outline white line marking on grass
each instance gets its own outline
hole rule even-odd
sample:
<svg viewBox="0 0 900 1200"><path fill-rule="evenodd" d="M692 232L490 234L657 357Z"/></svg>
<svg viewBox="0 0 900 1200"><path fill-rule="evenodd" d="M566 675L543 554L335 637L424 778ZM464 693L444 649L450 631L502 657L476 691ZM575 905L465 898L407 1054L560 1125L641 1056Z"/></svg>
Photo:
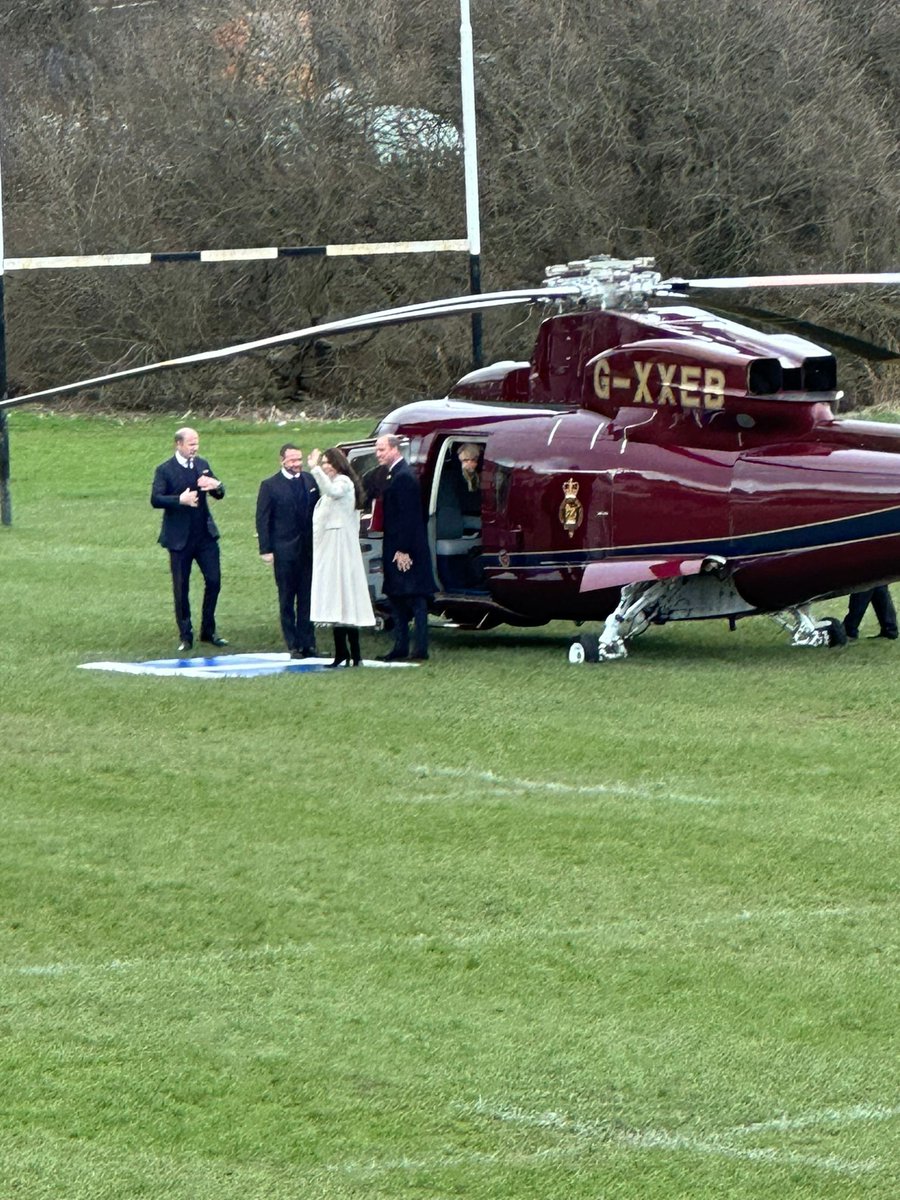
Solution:
<svg viewBox="0 0 900 1200"><path fill-rule="evenodd" d="M879 1160L871 1159L860 1161L847 1160L835 1155L821 1156L801 1154L786 1149L766 1148L752 1149L732 1146L716 1137L706 1140L693 1139L683 1135L675 1135L662 1131L651 1130L625 1136L625 1141L643 1149L682 1150L692 1153L784 1165L811 1167L818 1170L844 1175L855 1176L879 1170Z"/></svg>
<svg viewBox="0 0 900 1200"><path fill-rule="evenodd" d="M765 1121L734 1127L726 1131L724 1136L752 1135L759 1132L777 1131L786 1132L824 1125L835 1125L842 1126L857 1122L871 1122L888 1120L900 1116L900 1107L855 1105L844 1109L830 1109L794 1117L783 1116Z"/></svg>
<svg viewBox="0 0 900 1200"><path fill-rule="evenodd" d="M4 973L13 973L28 976L59 976L82 971L112 971L130 968L134 964L124 960L112 960L106 963L94 964L55 963L22 966L13 968L4 968Z"/></svg>
<svg viewBox="0 0 900 1200"><path fill-rule="evenodd" d="M784 1165L811 1167L818 1170L853 1176L879 1170L880 1163L874 1159L855 1162L835 1155L819 1156L803 1154L780 1148L749 1148L730 1144L728 1140L734 1131L696 1137L656 1129L638 1130L625 1130L608 1123L581 1120L555 1112L530 1113L514 1107L490 1105L480 1098L474 1105L464 1106L468 1111L497 1120L551 1130L580 1140L599 1141L615 1145L640 1149L683 1151L691 1153ZM818 1123L812 1114L808 1124ZM744 1127L743 1132L752 1127Z"/></svg>
<svg viewBox="0 0 900 1200"><path fill-rule="evenodd" d="M185 967L191 969L205 965L229 966L268 958L274 963L295 961L312 955L357 952L368 954L379 950L413 948L434 944L458 948L514 942L521 939L599 938L635 929L639 932L641 945L645 944L644 934L651 926L659 931L659 936L682 935L686 931L750 921L783 921L790 924L841 917L863 917L890 911L895 905L873 904L853 907L829 907L814 909L784 909L715 913L694 917L675 916L655 921L649 917L621 917L588 926L572 927L521 925L471 933L441 929L362 940L300 942L210 951L203 953L174 953L153 957L111 960L106 962L78 962L20 965L0 964L0 976L62 976L70 974ZM886 1109L885 1114L892 1115L898 1110Z"/></svg>
<svg viewBox="0 0 900 1200"><path fill-rule="evenodd" d="M797 909L760 910L755 912L715 913L691 917L674 916L669 919L654 919L650 917L615 917L596 925L563 927L517 926L493 930L480 931L472 934L443 932L417 935L418 940L427 941L438 940L461 946L484 942L513 941L520 938L542 937L548 939L610 936L633 928L643 934L652 927L658 930L661 937L671 933L680 934L709 927L722 927L737 923L777 921L798 925L810 921L849 916L864 917L880 906L861 906L856 908L840 907L807 910Z"/></svg>
<svg viewBox="0 0 900 1200"><path fill-rule="evenodd" d="M846 916L857 915L870 911L873 906L863 906L855 908L847 906L826 906L818 909L775 909L743 910L733 915L731 919L743 921L766 920L777 920L781 919L796 920L801 917L806 918L826 918L836 916ZM718 920L719 918L712 916L709 920Z"/></svg>
<svg viewBox="0 0 900 1200"><path fill-rule="evenodd" d="M483 784L497 791L530 792L554 795L593 796L621 796L653 801L666 800L679 803L703 805L716 805L720 803L720 799L668 791L664 785L637 787L616 782L607 784L583 785L568 784L556 781L539 781L499 776L491 771L475 771L458 768L430 767L423 764L410 767L411 773L424 778L447 778Z"/></svg>
<svg viewBox="0 0 900 1200"><path fill-rule="evenodd" d="M543 1162L569 1158L584 1152L584 1147L573 1146L545 1148L529 1152L472 1151L457 1153L440 1153L417 1159L406 1157L396 1159L337 1162L325 1165L314 1172L303 1172L301 1177L324 1174L371 1175L402 1171L430 1171L468 1167L510 1167L530 1165L539 1165Z"/></svg>
<svg viewBox="0 0 900 1200"><path fill-rule="evenodd" d="M56 963L52 964L17 967L16 972L23 975L51 976L65 974L70 972L74 969L70 964Z"/></svg>
<svg viewBox="0 0 900 1200"><path fill-rule="evenodd" d="M325 943L317 946L310 943L299 943L276 946L266 945L252 948L166 955L129 959L116 959L104 962L59 963L18 966L0 965L0 975L47 976L60 976L80 973L89 975L104 972L149 969L156 971L169 967L193 969L205 965L223 964L227 966L246 961L257 962L263 958L296 960L318 951L327 953L336 949L364 949L369 952L375 945L387 945L386 941L365 946L361 943L349 943L343 946Z"/></svg>

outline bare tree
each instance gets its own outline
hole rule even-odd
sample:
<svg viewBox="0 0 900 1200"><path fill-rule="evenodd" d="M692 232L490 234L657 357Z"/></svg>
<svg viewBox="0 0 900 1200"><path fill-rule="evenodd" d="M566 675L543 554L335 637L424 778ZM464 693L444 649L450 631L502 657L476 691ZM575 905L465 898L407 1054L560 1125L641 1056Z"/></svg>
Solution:
<svg viewBox="0 0 900 1200"><path fill-rule="evenodd" d="M3 139L7 255L430 239L464 236L457 9L433 0L165 0L106 5L97 0L0 0L0 129ZM900 258L897 27L894 0L630 0L473 0L485 288L537 280L546 264L591 253L654 254L667 273L702 274L895 267ZM464 257L330 259L10 275L8 314L11 385L18 390L306 325L333 316L466 290ZM117 401L129 405L316 404L330 411L379 407L409 393L440 393L468 364L465 323L448 321L271 354L116 389ZM896 296L805 295L790 302L798 315L885 341L895 337ZM488 349L504 356L528 352L533 322L508 313L488 320ZM860 395L887 395L891 376L860 376Z"/></svg>

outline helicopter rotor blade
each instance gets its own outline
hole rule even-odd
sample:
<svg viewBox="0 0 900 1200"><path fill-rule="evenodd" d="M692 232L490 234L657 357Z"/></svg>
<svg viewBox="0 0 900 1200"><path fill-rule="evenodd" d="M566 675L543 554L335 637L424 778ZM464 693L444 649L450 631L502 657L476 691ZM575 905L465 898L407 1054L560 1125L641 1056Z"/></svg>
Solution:
<svg viewBox="0 0 900 1200"><path fill-rule="evenodd" d="M156 372L231 358L282 345L318 339L324 336L335 335L416 321L433 319L522 303L570 299L580 294L576 287L558 286L459 296L398 307L342 319L256 340L143 365L67 384L57 385L21 396L0 401L0 411L39 401L54 396L96 388L125 379L131 379Z"/></svg>
<svg viewBox="0 0 900 1200"><path fill-rule="evenodd" d="M681 280L675 279L665 282L677 289L680 284L686 291L711 289L716 290L808 286L863 285L900 285L900 272L882 272L878 273L842 273L754 276Z"/></svg>
<svg viewBox="0 0 900 1200"><path fill-rule="evenodd" d="M889 348L818 324L755 306L736 303L725 304L717 301L705 307L726 317L734 316L745 317L764 325L775 325L839 350L843 350L873 362L887 362L900 360L900 353Z"/></svg>

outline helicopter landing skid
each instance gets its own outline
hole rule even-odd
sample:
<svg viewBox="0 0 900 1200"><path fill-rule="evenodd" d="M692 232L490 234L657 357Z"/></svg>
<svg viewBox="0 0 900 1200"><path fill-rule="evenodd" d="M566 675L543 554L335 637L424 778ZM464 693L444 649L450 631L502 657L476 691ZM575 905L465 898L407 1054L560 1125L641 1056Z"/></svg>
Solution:
<svg viewBox="0 0 900 1200"><path fill-rule="evenodd" d="M622 588L619 604L606 619L603 630L599 636L583 635L570 644L568 657L571 663L620 661L628 656L624 639L636 636L647 628L661 598L671 587L671 580L650 583L644 582L631 583Z"/></svg>
<svg viewBox="0 0 900 1200"><path fill-rule="evenodd" d="M842 622L836 618L815 619L810 612L807 604L772 614L772 619L783 628L792 634L791 646L812 648L841 646L846 644L848 639Z"/></svg>

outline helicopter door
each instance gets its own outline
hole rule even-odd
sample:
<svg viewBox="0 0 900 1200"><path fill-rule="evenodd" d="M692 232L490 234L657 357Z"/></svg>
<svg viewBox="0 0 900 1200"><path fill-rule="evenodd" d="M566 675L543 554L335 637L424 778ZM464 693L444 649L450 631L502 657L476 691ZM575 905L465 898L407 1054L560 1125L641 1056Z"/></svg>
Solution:
<svg viewBox="0 0 900 1200"><path fill-rule="evenodd" d="M512 611L535 617L552 613L561 618L581 620L597 616L597 597L580 589L587 563L605 558L610 546L613 471L606 469L608 447L600 435L605 425L587 414L574 413L492 432L482 478L484 559L491 598Z"/></svg>
<svg viewBox="0 0 900 1200"><path fill-rule="evenodd" d="M435 573L441 592L449 595L485 592L484 577L481 561L482 540L481 535L482 516L481 467L485 443L483 438L468 438L458 435L444 442L437 459L429 506L428 531Z"/></svg>
<svg viewBox="0 0 900 1200"><path fill-rule="evenodd" d="M347 456L352 466L362 481L366 492L366 503L360 521L360 545L370 597L374 607L379 602L384 603L382 553L383 534L381 528L380 515L377 511L380 475L383 471L375 458L374 441L347 449Z"/></svg>

